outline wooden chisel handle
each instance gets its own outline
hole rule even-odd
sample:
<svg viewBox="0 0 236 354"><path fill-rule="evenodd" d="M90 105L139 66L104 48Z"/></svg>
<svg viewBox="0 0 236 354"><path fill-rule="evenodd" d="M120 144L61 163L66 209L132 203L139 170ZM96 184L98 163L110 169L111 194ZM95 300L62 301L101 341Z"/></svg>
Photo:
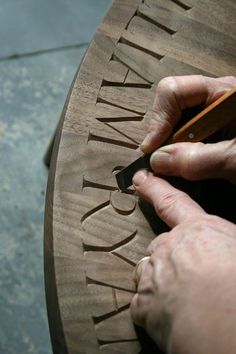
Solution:
<svg viewBox="0 0 236 354"><path fill-rule="evenodd" d="M236 88L233 88L210 105L198 114L184 125L176 132L172 136L166 143L169 144L179 142L198 142L203 140L211 135L217 131L225 127L236 118Z"/></svg>

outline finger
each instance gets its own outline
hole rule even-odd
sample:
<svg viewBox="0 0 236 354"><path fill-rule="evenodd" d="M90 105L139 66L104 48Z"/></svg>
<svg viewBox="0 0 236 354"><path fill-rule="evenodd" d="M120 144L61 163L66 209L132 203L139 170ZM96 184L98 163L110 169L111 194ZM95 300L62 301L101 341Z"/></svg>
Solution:
<svg viewBox="0 0 236 354"><path fill-rule="evenodd" d="M150 116L150 124L148 133L141 145L141 148L144 153L149 153L153 151L164 142L171 134L176 124L180 119L182 110L199 105L208 105L236 85L236 78L234 77L211 78L198 75L193 75L189 76L184 76L168 77L160 81L158 85L152 109Z"/></svg>
<svg viewBox="0 0 236 354"><path fill-rule="evenodd" d="M150 161L151 166L154 172L159 174L179 176L189 180L198 180L210 178L224 178L236 183L236 139L225 141L213 144L193 143L178 143L165 146L159 149L152 154Z"/></svg>
<svg viewBox="0 0 236 354"><path fill-rule="evenodd" d="M138 285L137 289L137 293L134 297L131 302L131 313L134 321L137 325L144 326L146 317L153 295L153 266L150 261L150 257L144 257L137 265L135 275Z"/></svg>
<svg viewBox="0 0 236 354"><path fill-rule="evenodd" d="M205 106L207 106L216 100L232 88L236 86L236 76L223 76L225 77L216 78L204 77L204 78L206 82L208 93L207 98L205 104Z"/></svg>
<svg viewBox="0 0 236 354"><path fill-rule="evenodd" d="M149 260L145 267L142 266L143 269L141 275L139 286L137 292L131 302L131 314L134 321L137 325L142 326L159 346L164 349L169 335L169 331L166 331L166 323L169 322L170 314L165 311L166 307L166 293L167 284L173 284L176 274L172 264L169 260L168 256L169 252L163 252L163 250L158 250ZM144 265L144 262L140 263Z"/></svg>
<svg viewBox="0 0 236 354"><path fill-rule="evenodd" d="M150 258L149 256L145 256L147 257L143 257L137 264L134 270L133 277L134 280L137 285L139 281L143 270L146 266Z"/></svg>
<svg viewBox="0 0 236 354"><path fill-rule="evenodd" d="M130 304L130 309L132 318L134 322L137 326L143 326L145 315L146 314L140 311L139 300L139 295L137 292L133 297Z"/></svg>
<svg viewBox="0 0 236 354"><path fill-rule="evenodd" d="M151 262L150 257L145 257L145 259L138 264L139 284L138 282L137 294L133 298L131 302L131 314L135 323L140 326L145 327L147 318L150 313L150 308L151 304L154 298L159 294L155 293L156 289L154 282L156 283L157 279L153 280L154 274L153 263Z"/></svg>
<svg viewBox="0 0 236 354"><path fill-rule="evenodd" d="M141 327L145 327L145 325L147 314L149 310L149 306L148 302L143 303L145 302L142 300L146 298L141 295L141 297L137 292L132 299L130 304L130 308L131 314L133 321L136 325Z"/></svg>
<svg viewBox="0 0 236 354"><path fill-rule="evenodd" d="M190 220L194 220L200 216L205 215L204 210L184 192L180 191L172 186L166 181L160 178L153 175L152 173L145 170L141 170L134 175L133 180L133 184L139 195L148 201L154 206L155 210L160 218L167 224L171 227L173 227L185 221Z"/></svg>

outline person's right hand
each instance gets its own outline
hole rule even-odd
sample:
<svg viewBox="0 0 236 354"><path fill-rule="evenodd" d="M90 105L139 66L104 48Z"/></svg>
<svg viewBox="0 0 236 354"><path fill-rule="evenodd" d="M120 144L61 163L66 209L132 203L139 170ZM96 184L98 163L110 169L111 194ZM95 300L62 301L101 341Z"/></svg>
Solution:
<svg viewBox="0 0 236 354"><path fill-rule="evenodd" d="M163 233L152 241L147 250L147 257L140 262L136 269L137 292L131 302L131 313L134 321L137 325L142 326L163 351L169 354L215 354L236 353L236 271L236 225L219 217L207 214L201 207L186 194L180 191L163 179L145 170L137 172L133 179L133 184L139 195L153 205L159 217L172 229L168 232Z"/></svg>
<svg viewBox="0 0 236 354"><path fill-rule="evenodd" d="M236 77L229 76L216 79L197 75L185 76L168 77L160 81L152 108L152 119L150 123L148 134L141 145L141 148L144 153L150 153L162 145L172 133L176 124L181 118L182 110L196 106L201 105L207 106L213 102L236 85ZM150 160L151 166L154 172L159 174L180 176L190 180L197 180L211 178L225 178L236 184L236 116L235 121L230 130L230 136L225 140L214 144L192 143L179 143L163 146L153 153Z"/></svg>

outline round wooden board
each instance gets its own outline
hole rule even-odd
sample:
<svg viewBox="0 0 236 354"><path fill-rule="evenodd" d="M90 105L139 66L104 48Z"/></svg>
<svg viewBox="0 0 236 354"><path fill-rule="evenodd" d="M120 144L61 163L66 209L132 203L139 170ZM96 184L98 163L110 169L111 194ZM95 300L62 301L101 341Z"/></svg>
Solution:
<svg viewBox="0 0 236 354"><path fill-rule="evenodd" d="M45 218L45 281L49 324L54 353L105 354L120 354L159 353L156 347L133 326L129 311L129 304L135 290L132 274L136 263L145 255L146 248L155 235L163 231L163 226L157 218L153 219L152 210L145 204L141 207L132 189L123 193L118 192L114 172L127 165L140 155L137 149L145 134L149 121L147 110L151 107L157 83L165 76L174 75L202 74L212 76L235 75L235 4L233 0L221 2L214 0L205 1L183 0L115 0L95 35L72 85L56 136L49 174Z"/></svg>

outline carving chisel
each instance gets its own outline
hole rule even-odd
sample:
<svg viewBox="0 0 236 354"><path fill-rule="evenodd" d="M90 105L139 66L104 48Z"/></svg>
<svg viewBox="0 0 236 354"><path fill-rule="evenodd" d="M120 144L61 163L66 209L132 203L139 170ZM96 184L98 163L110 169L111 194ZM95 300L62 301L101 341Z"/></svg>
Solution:
<svg viewBox="0 0 236 354"><path fill-rule="evenodd" d="M166 144L170 144L178 142L200 142L219 130L225 127L236 118L236 88L233 88L199 113L185 124L170 137L166 142ZM119 189L123 190L132 185L132 178L137 171L141 169L147 169L151 170L150 164L149 162L151 154L147 154L140 157L115 175Z"/></svg>

